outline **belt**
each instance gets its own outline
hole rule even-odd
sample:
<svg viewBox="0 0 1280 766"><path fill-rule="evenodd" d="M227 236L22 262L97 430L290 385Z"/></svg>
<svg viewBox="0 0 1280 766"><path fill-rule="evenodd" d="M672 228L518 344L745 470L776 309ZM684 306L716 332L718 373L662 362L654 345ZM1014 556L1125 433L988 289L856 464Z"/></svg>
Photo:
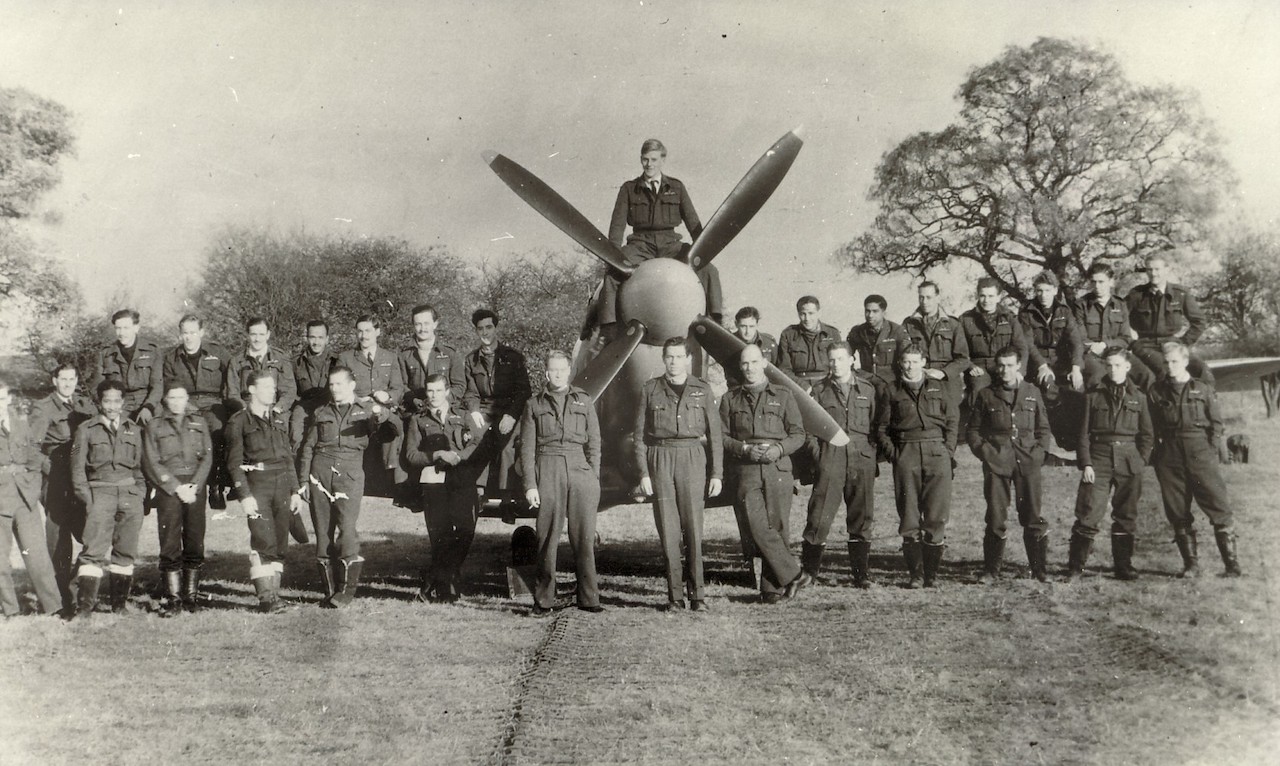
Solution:
<svg viewBox="0 0 1280 766"><path fill-rule="evenodd" d="M122 488L136 486L138 482L131 478L124 479L112 481L102 480L93 480L89 481L89 487L107 487Z"/></svg>
<svg viewBox="0 0 1280 766"><path fill-rule="evenodd" d="M670 232L674 232L674 227L659 227L637 226L632 226L633 232L660 232L665 231Z"/></svg>
<svg viewBox="0 0 1280 766"><path fill-rule="evenodd" d="M647 440L645 445L650 446L677 447L700 447L703 443L701 437L675 437L673 438L664 438Z"/></svg>
<svg viewBox="0 0 1280 766"><path fill-rule="evenodd" d="M899 445L915 443L936 442L944 442L943 436L939 435L935 436L923 436L901 437L894 437L894 442Z"/></svg>
<svg viewBox="0 0 1280 766"><path fill-rule="evenodd" d="M1096 444L1106 444L1116 446L1135 443L1135 438L1133 437L1119 439L1091 436L1091 443Z"/></svg>
<svg viewBox="0 0 1280 766"><path fill-rule="evenodd" d="M242 464L241 469L247 472L281 470L293 468L292 461L286 458L259 462L251 464Z"/></svg>
<svg viewBox="0 0 1280 766"><path fill-rule="evenodd" d="M570 445L538 445L536 452L537 457L550 456L581 457L585 459L585 452L584 445L580 444L574 444Z"/></svg>

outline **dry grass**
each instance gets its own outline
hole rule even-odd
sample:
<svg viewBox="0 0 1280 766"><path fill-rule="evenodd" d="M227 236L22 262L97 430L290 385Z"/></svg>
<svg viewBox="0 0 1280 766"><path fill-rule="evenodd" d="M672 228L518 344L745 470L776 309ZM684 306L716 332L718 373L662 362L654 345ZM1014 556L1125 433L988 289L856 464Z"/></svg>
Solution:
<svg viewBox="0 0 1280 766"><path fill-rule="evenodd" d="M1189 583L1172 578L1180 564L1149 473L1136 558L1143 580L1124 584L1109 578L1106 544L1093 554L1094 576L1072 587L1013 578L991 588L971 584L981 564L982 501L978 465L963 459L956 486L944 587L937 592L903 591L889 483L880 481L872 563L881 585L866 593L850 589L842 541L833 535L829 585L811 588L796 603L770 608L754 603L737 558L736 531L728 509L711 511L706 525L711 614L659 614L665 591L651 514L644 505L602 515L599 560L606 613L595 617L567 609L548 622L530 619L503 594L508 526L486 519L469 566L477 591L455 608L410 602L426 549L421 517L372 503L361 522L370 583L351 610L325 613L309 605L274 619L251 613L242 518L210 523L210 587L221 608L181 619L100 616L82 625L24 618L0 624L0 639L11 655L1 671L0 760L6 763L72 763L92 758L131 763L220 762L296 763L309 756L336 763L670 763L674 762L1215 764L1274 762L1280 706L1280 632L1272 562L1280 560L1280 522L1271 511L1280 483L1271 466L1280 448L1278 426L1250 417L1245 426L1253 440L1253 464L1226 468L1238 509L1245 580L1220 580L1216 552L1202 533L1203 580ZM1063 566L1076 477L1073 469L1051 469L1047 480L1054 570ZM316 585L307 547L294 546L285 580L292 596L312 599ZM155 562L154 521L144 528L145 555ZM1227 406L1261 408L1253 397L1231 395ZM1016 573L1024 558L1013 535L1008 555ZM793 508L793 539L802 523L804 495Z"/></svg>

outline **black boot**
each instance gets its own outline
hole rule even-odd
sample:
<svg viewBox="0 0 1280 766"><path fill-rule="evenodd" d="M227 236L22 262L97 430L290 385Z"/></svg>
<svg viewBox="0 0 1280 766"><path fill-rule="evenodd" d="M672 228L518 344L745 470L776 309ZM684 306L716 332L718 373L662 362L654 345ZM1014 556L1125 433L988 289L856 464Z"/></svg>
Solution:
<svg viewBox="0 0 1280 766"><path fill-rule="evenodd" d="M341 561L346 572L340 590L336 592L331 601L334 607L344 607L350 604L354 598L357 590L364 559L358 559L354 561Z"/></svg>
<svg viewBox="0 0 1280 766"><path fill-rule="evenodd" d="M1092 538L1073 532L1070 538L1069 547L1068 570L1066 581L1073 582L1081 576L1088 559L1093 542Z"/></svg>
<svg viewBox="0 0 1280 766"><path fill-rule="evenodd" d="M200 593L200 569L189 568L182 571L182 586L181 599L183 608L190 613L199 612L202 608L202 597Z"/></svg>
<svg viewBox="0 0 1280 766"><path fill-rule="evenodd" d="M1111 542L1114 566L1114 574L1117 580L1126 581L1138 580L1138 574L1132 565L1132 558L1134 550L1135 539L1134 535L1122 533L1112 533Z"/></svg>
<svg viewBox="0 0 1280 766"><path fill-rule="evenodd" d="M1225 567L1224 577L1241 577L1243 573L1238 561L1236 551L1236 537L1232 528L1221 527L1215 529L1215 539Z"/></svg>
<svg viewBox="0 0 1280 766"><path fill-rule="evenodd" d="M164 600L161 612L161 617L166 618L175 616L182 611L182 579L181 572L176 569L162 573L164 588Z"/></svg>
<svg viewBox="0 0 1280 766"><path fill-rule="evenodd" d="M921 578L923 562L922 557L921 544L919 540L904 539L902 546L902 551L909 575L907 589L920 589L921 585Z"/></svg>
<svg viewBox="0 0 1280 766"><path fill-rule="evenodd" d="M132 586L133 576L111 572L110 577L110 590L111 612L126 614L133 612L128 600Z"/></svg>
<svg viewBox="0 0 1280 766"><path fill-rule="evenodd" d="M333 608L332 599L336 592L335 571L330 566L329 560L317 560L317 565L320 575L320 581L323 593L323 597L319 604L320 608Z"/></svg>
<svg viewBox="0 0 1280 766"><path fill-rule="evenodd" d="M271 614L278 613L286 609L286 605L280 600L276 578L274 571L266 571L251 579L259 601L258 611Z"/></svg>
<svg viewBox="0 0 1280 766"><path fill-rule="evenodd" d="M813 544L802 540L801 564L803 571L816 580L818 576L823 556L825 549L825 545L817 544Z"/></svg>
<svg viewBox="0 0 1280 766"><path fill-rule="evenodd" d="M923 570L923 587L932 588L937 586L937 576L945 546L941 544L922 544Z"/></svg>
<svg viewBox="0 0 1280 766"><path fill-rule="evenodd" d="M984 536L983 542L984 564L983 574L979 578L979 582L983 584L992 584L1000 578L1001 568L1006 540L988 531Z"/></svg>
<svg viewBox="0 0 1280 766"><path fill-rule="evenodd" d="M80 575L77 580L78 586L77 602L74 617L80 619L91 617L96 609L101 581L101 575L94 576L90 575Z"/></svg>
<svg viewBox="0 0 1280 766"><path fill-rule="evenodd" d="M1047 535L1040 534L1035 530L1027 529L1023 534L1029 569L1032 577L1038 581L1047 582Z"/></svg>
<svg viewBox="0 0 1280 766"><path fill-rule="evenodd" d="M208 504L210 509L217 510L226 510L226 497L222 486L211 484L208 487Z"/></svg>
<svg viewBox="0 0 1280 766"><path fill-rule="evenodd" d="M1185 530L1175 530L1175 541L1182 559L1183 569L1177 576L1181 578L1198 578L1200 574L1200 569L1198 565L1198 544L1194 528Z"/></svg>
<svg viewBox="0 0 1280 766"><path fill-rule="evenodd" d="M857 539L848 541L848 547L851 570L855 587L861 589L869 589L872 583L869 577L869 554L871 546L869 541L861 539Z"/></svg>

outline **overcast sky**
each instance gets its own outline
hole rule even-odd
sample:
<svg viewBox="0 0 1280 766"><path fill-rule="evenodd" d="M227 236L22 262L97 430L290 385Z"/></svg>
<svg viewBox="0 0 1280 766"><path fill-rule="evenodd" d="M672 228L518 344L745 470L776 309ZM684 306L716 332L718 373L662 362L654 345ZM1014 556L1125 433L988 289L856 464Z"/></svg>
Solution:
<svg viewBox="0 0 1280 766"><path fill-rule="evenodd" d="M622 3L96 3L7 3L0 33L0 86L21 86L66 105L75 115L78 155L65 163L63 183L46 201L61 221L32 227L82 284L93 308L124 287L151 311L172 315L214 232L227 223L352 234L401 236L420 244L443 243L465 259L500 258L534 247L566 248L570 241L500 184L479 157L492 148L527 166L605 230L618 183L639 173L638 149L645 137L660 136L671 150L666 170L686 183L704 221L768 145L796 125L804 124L806 145L776 196L719 259L729 305L756 304L772 331L793 320L793 299L810 291L824 300L824 318L845 329L861 316L861 298L871 290L887 292L895 319L912 308L905 279L877 280L839 272L829 255L875 215L865 196L880 155L912 132L942 128L957 115L956 91L968 69L1044 35L1098 42L1118 56L1132 80L1194 88L1227 141L1226 153L1239 175L1243 211L1259 225L1274 220L1279 202L1280 2L1180 2L695 3L644 1Z"/></svg>

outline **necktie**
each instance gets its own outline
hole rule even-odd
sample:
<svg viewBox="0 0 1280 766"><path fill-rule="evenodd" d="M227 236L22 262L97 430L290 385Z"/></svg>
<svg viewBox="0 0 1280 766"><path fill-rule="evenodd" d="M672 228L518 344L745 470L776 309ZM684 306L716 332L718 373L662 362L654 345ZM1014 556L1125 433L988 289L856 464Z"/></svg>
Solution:
<svg viewBox="0 0 1280 766"><path fill-rule="evenodd" d="M436 419L442 423L446 422L445 421L445 412L441 409L437 409L435 413Z"/></svg>
<svg viewBox="0 0 1280 766"><path fill-rule="evenodd" d="M365 360L368 365L371 366L373 365L373 361L374 355L372 352L366 352L365 356Z"/></svg>
<svg viewBox="0 0 1280 766"><path fill-rule="evenodd" d="M118 423L114 420L108 421L108 428L111 434L114 435L118 432Z"/></svg>
<svg viewBox="0 0 1280 766"><path fill-rule="evenodd" d="M659 183L661 182L655 180L648 183L655 196L659 195Z"/></svg>

